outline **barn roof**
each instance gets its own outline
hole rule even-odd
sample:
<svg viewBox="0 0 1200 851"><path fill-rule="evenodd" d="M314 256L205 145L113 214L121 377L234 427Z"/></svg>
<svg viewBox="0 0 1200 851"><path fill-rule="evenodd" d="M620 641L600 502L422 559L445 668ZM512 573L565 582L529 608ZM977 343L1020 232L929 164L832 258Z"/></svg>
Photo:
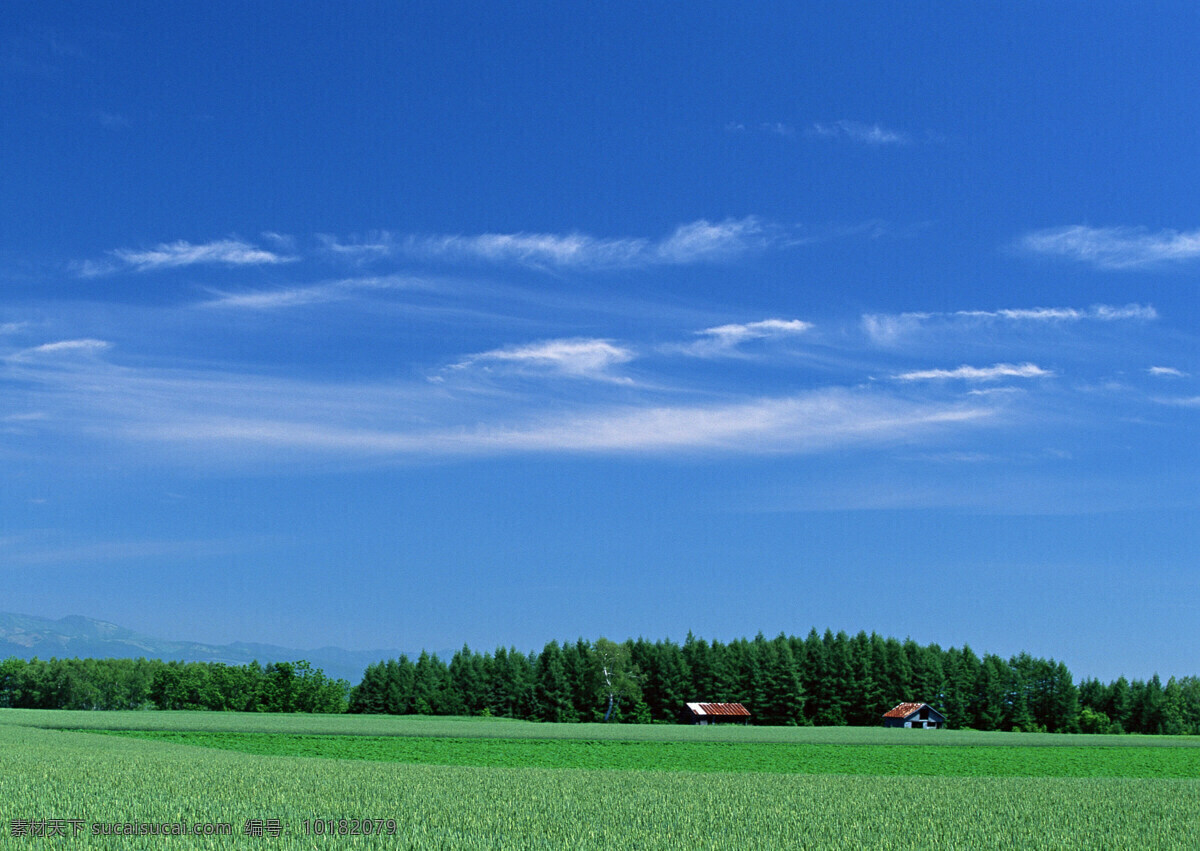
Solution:
<svg viewBox="0 0 1200 851"><path fill-rule="evenodd" d="M884 718L905 718L914 713L927 704L916 702L909 702L905 703L901 703L883 715Z"/></svg>
<svg viewBox="0 0 1200 851"><path fill-rule="evenodd" d="M688 702L687 707L694 715L703 716L750 717L751 713L740 703L710 703Z"/></svg>

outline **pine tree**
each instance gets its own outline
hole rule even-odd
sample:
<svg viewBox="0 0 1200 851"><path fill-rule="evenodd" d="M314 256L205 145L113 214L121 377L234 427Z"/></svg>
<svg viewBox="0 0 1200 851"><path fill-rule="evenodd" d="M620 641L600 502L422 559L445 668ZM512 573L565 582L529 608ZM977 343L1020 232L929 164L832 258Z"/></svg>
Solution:
<svg viewBox="0 0 1200 851"><path fill-rule="evenodd" d="M1117 728L1119 732L1134 732L1131 728L1132 693L1131 686L1124 676L1120 676L1108 689L1108 698L1104 709L1106 714Z"/></svg>
<svg viewBox="0 0 1200 851"><path fill-rule="evenodd" d="M710 645L703 639L697 639L690 630L682 648L683 657L690 675L690 686L684 702L703 702L713 700L716 693L715 679L712 662Z"/></svg>
<svg viewBox="0 0 1200 851"><path fill-rule="evenodd" d="M547 644L538 658L535 670L536 683L534 713L539 720L550 722L562 722L578 720L572 703L565 670L562 651L557 641L552 641Z"/></svg>
<svg viewBox="0 0 1200 851"><path fill-rule="evenodd" d="M805 698L790 644L782 633L764 648L765 705L756 717L760 723L792 726L804 723L803 711Z"/></svg>
<svg viewBox="0 0 1200 851"><path fill-rule="evenodd" d="M478 654L473 652L464 644L463 648L455 653L451 660L448 670L450 685L463 712L473 715L480 713L486 705L487 687L482 657Z"/></svg>

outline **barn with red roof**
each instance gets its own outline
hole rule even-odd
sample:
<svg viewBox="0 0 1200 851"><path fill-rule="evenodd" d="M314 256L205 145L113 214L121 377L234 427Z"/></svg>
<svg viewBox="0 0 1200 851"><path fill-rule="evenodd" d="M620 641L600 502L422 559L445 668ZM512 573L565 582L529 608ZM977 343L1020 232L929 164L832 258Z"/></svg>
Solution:
<svg viewBox="0 0 1200 851"><path fill-rule="evenodd" d="M704 725L720 723L737 723L748 724L751 718L751 714L747 708L740 703L708 703L690 702L685 705L684 718L685 722L697 725Z"/></svg>
<svg viewBox="0 0 1200 851"><path fill-rule="evenodd" d="M939 729L945 726L947 718L927 703L908 702L899 704L883 715L884 727Z"/></svg>

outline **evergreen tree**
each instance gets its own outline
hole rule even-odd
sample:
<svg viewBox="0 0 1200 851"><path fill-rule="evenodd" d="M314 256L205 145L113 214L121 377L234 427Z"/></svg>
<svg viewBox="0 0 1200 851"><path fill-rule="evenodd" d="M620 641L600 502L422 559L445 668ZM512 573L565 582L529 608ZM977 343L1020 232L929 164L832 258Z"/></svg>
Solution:
<svg viewBox="0 0 1200 851"><path fill-rule="evenodd" d="M971 726L975 696L975 687L979 674L980 662L968 645L959 650L951 647L945 654L943 664L946 685L941 705L937 707L947 719L947 725L951 728L962 728Z"/></svg>
<svg viewBox="0 0 1200 851"><path fill-rule="evenodd" d="M465 713L473 715L478 714L485 708L487 699L487 686L485 670L482 657L478 654L473 652L464 644L463 648L453 655L448 671L450 686L456 696L456 701Z"/></svg>
<svg viewBox="0 0 1200 851"><path fill-rule="evenodd" d="M822 638L822 643L827 649L827 704L824 708L826 724L841 726L847 724L847 714L851 709L850 698L856 688L853 676L853 666L850 654L850 639L844 631L839 631L836 635L827 629Z"/></svg>
<svg viewBox="0 0 1200 851"><path fill-rule="evenodd" d="M1183 721L1185 733L1189 735L1200 735L1200 678L1193 676L1187 676L1180 679L1179 684L1183 702Z"/></svg>
<svg viewBox="0 0 1200 851"><path fill-rule="evenodd" d="M573 706L565 670L563 654L557 641L551 641L543 650L536 663L535 714L539 720L550 722L563 722L578 720Z"/></svg>
<svg viewBox="0 0 1200 851"><path fill-rule="evenodd" d="M761 659L761 648L765 645L765 641L760 633L753 643L742 638L727 645L731 669L735 676L735 684L724 701L742 703L753 713L758 714L766 701L766 691Z"/></svg>
<svg viewBox="0 0 1200 851"><path fill-rule="evenodd" d="M398 659L388 660L385 664L386 683L383 694L384 713L398 715L409 714L414 711L413 707L415 672L415 667L406 654L401 654Z"/></svg>
<svg viewBox="0 0 1200 851"><path fill-rule="evenodd" d="M563 653L563 661L564 673L574 714L581 721L594 721L599 720L595 703L590 644L580 638L573 644L564 644Z"/></svg>
<svg viewBox="0 0 1200 851"><path fill-rule="evenodd" d="M1119 732L1132 732L1131 727L1132 695L1130 684L1124 676L1120 676L1108 689L1108 699L1104 711L1116 727Z"/></svg>
<svg viewBox="0 0 1200 851"><path fill-rule="evenodd" d="M691 676L685 656L680 647L671 641L655 643L654 648L655 665L653 675L653 688L658 704L657 710L651 707L654 719L659 721L670 722L678 720L685 704L691 700ZM651 687L649 682L647 688L648 693Z"/></svg>
<svg viewBox="0 0 1200 851"><path fill-rule="evenodd" d="M1160 677L1156 674L1144 684L1139 682L1134 692L1133 709L1133 716L1136 720L1136 732L1148 734L1162 734L1165 728L1165 696Z"/></svg>
<svg viewBox="0 0 1200 851"><path fill-rule="evenodd" d="M1079 705L1078 690L1068 669L1064 663L1051 660L1046 692L1043 704L1046 712L1044 724L1049 732L1064 733L1078 732Z"/></svg>
<svg viewBox="0 0 1200 851"><path fill-rule="evenodd" d="M812 724L825 724L828 713L827 708L829 704L828 675L829 667L828 650L814 626L805 638L800 642L803 649L798 658L803 661L798 667L803 690L808 696L805 706L806 722Z"/></svg>
<svg viewBox="0 0 1200 851"><path fill-rule="evenodd" d="M1097 712L1103 712L1106 706L1108 695L1108 690L1102 682L1093 677L1081 681L1078 687L1078 698L1081 709L1090 709Z"/></svg>
<svg viewBox="0 0 1200 851"><path fill-rule="evenodd" d="M1026 670L1024 666L1001 662L1006 683L1003 705L1001 729L1008 731L1026 732L1040 730L1039 726L1035 720L1029 702L1029 687L1026 681Z"/></svg>
<svg viewBox="0 0 1200 851"><path fill-rule="evenodd" d="M1173 675L1168 681L1163 691L1162 726L1162 733L1172 735L1180 735L1191 732L1187 729L1185 719L1186 714L1183 688Z"/></svg>
<svg viewBox="0 0 1200 851"><path fill-rule="evenodd" d="M882 689L873 663L871 639L863 630L850 639L849 651L851 667L851 683L846 714L847 722L852 725L876 725L884 712L892 707L885 703Z"/></svg>
<svg viewBox="0 0 1200 851"><path fill-rule="evenodd" d="M740 675L728 645L714 639L709 646L709 662L712 679L710 697L701 698L702 702L734 702L737 698L740 682Z"/></svg>
<svg viewBox="0 0 1200 851"><path fill-rule="evenodd" d="M413 685L413 710L414 714L433 715L459 714L462 710L461 700L450 690L447 666L437 655L422 651L415 666Z"/></svg>
<svg viewBox="0 0 1200 851"><path fill-rule="evenodd" d="M978 730L997 731L1005 729L1011 677L1007 666L1002 659L993 654L986 654L981 661L976 687L977 697L971 726Z"/></svg>
<svg viewBox="0 0 1200 851"><path fill-rule="evenodd" d="M915 686L912 665L904 645L896 639L890 637L884 640L885 655L883 680L886 684L887 691L894 696L889 699L893 706L897 703L922 699L914 693Z"/></svg>
<svg viewBox="0 0 1200 851"><path fill-rule="evenodd" d="M703 702L713 700L716 693L716 681L711 654L711 649L707 641L696 638L690 630L683 645L682 652L686 667L690 674L690 689L684 702Z"/></svg>
<svg viewBox="0 0 1200 851"><path fill-rule="evenodd" d="M905 654L910 661L912 672L912 694L914 700L936 704L944 690L944 673L942 667L942 651L936 644L924 648L909 637L904 643Z"/></svg>
<svg viewBox="0 0 1200 851"><path fill-rule="evenodd" d="M782 633L764 648L764 658L762 663L765 686L764 704L756 716L757 723L791 726L804 723L803 709L805 699L790 643Z"/></svg>
<svg viewBox="0 0 1200 851"><path fill-rule="evenodd" d="M384 712L384 694L386 683L386 675L383 661L366 666L362 680L351 691L348 711L352 713L369 714L378 714Z"/></svg>

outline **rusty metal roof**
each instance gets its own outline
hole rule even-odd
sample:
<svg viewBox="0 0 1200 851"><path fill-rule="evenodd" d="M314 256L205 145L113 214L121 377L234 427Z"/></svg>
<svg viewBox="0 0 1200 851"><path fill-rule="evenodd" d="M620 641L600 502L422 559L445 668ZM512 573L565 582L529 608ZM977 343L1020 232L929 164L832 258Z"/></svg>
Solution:
<svg viewBox="0 0 1200 851"><path fill-rule="evenodd" d="M906 718L917 711L926 704L922 703L917 703L910 702L899 704L895 707L884 714L882 717L887 718Z"/></svg>
<svg viewBox="0 0 1200 851"><path fill-rule="evenodd" d="M696 715L705 715L735 717L750 717L751 713L741 703L708 703L688 702L687 707Z"/></svg>

